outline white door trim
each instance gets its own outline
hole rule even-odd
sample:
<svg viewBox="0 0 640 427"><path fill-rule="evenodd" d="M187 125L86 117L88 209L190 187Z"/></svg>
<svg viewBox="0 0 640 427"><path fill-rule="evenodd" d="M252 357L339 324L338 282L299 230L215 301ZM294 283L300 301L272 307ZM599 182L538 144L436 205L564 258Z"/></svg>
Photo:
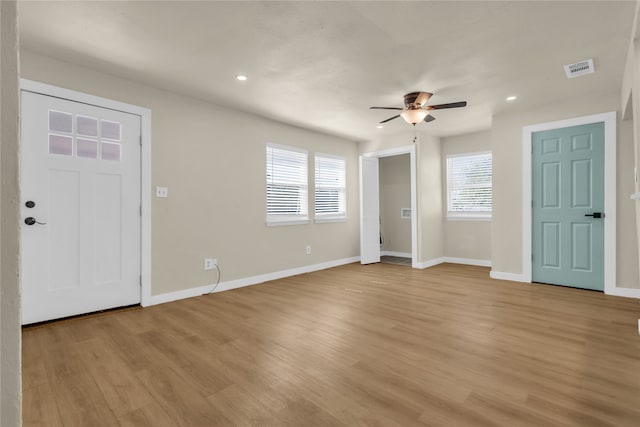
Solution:
<svg viewBox="0 0 640 427"><path fill-rule="evenodd" d="M410 155L411 206L412 213L411 222L412 250L412 268L419 268L418 253L418 243L417 220L419 214L417 211L417 191L416 152L416 148L414 144L409 146L405 146L362 154L362 157L372 157L376 158L389 157L397 155L406 154Z"/></svg>
<svg viewBox="0 0 640 427"><path fill-rule="evenodd" d="M141 281L141 306L152 305L151 298L151 110L146 108L83 93L42 83L25 79L20 79L20 89L26 91L110 109L136 115L141 118L141 195Z"/></svg>
<svg viewBox="0 0 640 427"><path fill-rule="evenodd" d="M605 206L604 229L604 293L609 294L616 294L616 162L616 112L609 112L599 114L527 126L523 127L522 134L522 242L522 259L523 281L531 283L532 279L531 247L532 243L531 233L532 227L531 200L532 172L531 168L532 154L532 133L536 132L570 127L601 122L604 122L604 142L605 146L604 163L605 168L604 199Z"/></svg>

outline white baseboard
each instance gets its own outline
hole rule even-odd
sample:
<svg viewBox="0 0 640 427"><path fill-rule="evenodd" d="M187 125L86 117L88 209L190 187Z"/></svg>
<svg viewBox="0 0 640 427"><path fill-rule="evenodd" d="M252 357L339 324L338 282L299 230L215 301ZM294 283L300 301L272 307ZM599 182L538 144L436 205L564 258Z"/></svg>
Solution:
<svg viewBox="0 0 640 427"><path fill-rule="evenodd" d="M216 293L224 291L262 283L269 281L292 276L326 269L360 261L360 257L352 257L306 266L244 278L228 281L224 281L219 283L215 290ZM209 292L213 289L214 285L211 284L158 295L152 295L150 303L148 306L160 304L178 300L202 295Z"/></svg>
<svg viewBox="0 0 640 427"><path fill-rule="evenodd" d="M505 273L506 272L490 271L490 277L494 279L511 281L520 282L531 283L531 281L525 279L523 274ZM640 289L634 288L615 287L611 292L604 292L608 295L625 297L630 298L636 298L640 299Z"/></svg>
<svg viewBox="0 0 640 427"><path fill-rule="evenodd" d="M212 289L213 285L206 285L192 288L156 295L151 295L150 300L148 304L144 305L146 307L170 302L202 295L208 292Z"/></svg>
<svg viewBox="0 0 640 427"><path fill-rule="evenodd" d="M408 258L412 258L412 254L410 253L399 252L393 251L381 251L380 255L383 256L392 256Z"/></svg>
<svg viewBox="0 0 640 427"><path fill-rule="evenodd" d="M262 283L273 280L330 268L360 261L360 257L351 257L292 269L218 283L215 293ZM157 295L151 295L149 304L145 304L145 307L202 295L211 291L213 284ZM422 269L430 267L447 262L452 263L485 266L490 266L490 261L447 257L441 257L423 262L417 263L416 267ZM489 276L494 279L521 282L527 282L522 274L519 274L491 271ZM633 298L640 298L640 289L616 287L609 295Z"/></svg>
<svg viewBox="0 0 640 427"><path fill-rule="evenodd" d="M493 270L490 273L490 277L494 279L511 281L520 282L530 282L526 280L523 274L520 274L501 272Z"/></svg>
<svg viewBox="0 0 640 427"><path fill-rule="evenodd" d="M632 298L639 298L640 300L640 289L634 288L630 288L616 287L610 292L604 292L609 295L625 297Z"/></svg>
<svg viewBox="0 0 640 427"><path fill-rule="evenodd" d="M422 262L417 263L416 267L422 269L432 267L444 263L449 263L471 265L478 266L491 267L491 260L482 260L462 258L450 257L441 257L430 260Z"/></svg>
<svg viewBox="0 0 640 427"><path fill-rule="evenodd" d="M491 260L468 259L466 258L444 257L444 262L458 264L472 265L476 266L491 267Z"/></svg>
<svg viewBox="0 0 640 427"><path fill-rule="evenodd" d="M443 263L446 262L444 257L439 257L441 258L437 258L430 260L416 263L416 268L422 269L432 267Z"/></svg>

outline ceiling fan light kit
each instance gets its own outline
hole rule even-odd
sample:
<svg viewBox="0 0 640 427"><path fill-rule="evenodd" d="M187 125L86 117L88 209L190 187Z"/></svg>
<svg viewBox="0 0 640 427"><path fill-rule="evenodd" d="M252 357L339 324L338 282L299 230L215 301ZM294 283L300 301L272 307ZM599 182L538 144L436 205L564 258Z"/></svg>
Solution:
<svg viewBox="0 0 640 427"><path fill-rule="evenodd" d="M428 110L418 109L408 109L410 110L405 110L400 113L401 117L408 123L414 125L418 123L423 121L429 114Z"/></svg>
<svg viewBox="0 0 640 427"><path fill-rule="evenodd" d="M464 107L468 104L466 101L435 105L424 107L424 106L433 94L428 92L412 92L404 95L404 108L396 107L370 107L370 109L376 109L397 110L401 111L400 113L380 122L381 124L395 119L398 117L402 117L406 122L415 126L418 123L424 121L428 123L436 119L430 114L430 110L439 109L444 109Z"/></svg>

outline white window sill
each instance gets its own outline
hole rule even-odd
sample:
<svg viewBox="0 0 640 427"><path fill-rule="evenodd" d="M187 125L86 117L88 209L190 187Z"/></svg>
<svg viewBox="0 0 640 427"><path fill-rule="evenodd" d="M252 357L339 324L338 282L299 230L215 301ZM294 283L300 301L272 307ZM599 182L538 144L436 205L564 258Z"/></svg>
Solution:
<svg viewBox="0 0 640 427"><path fill-rule="evenodd" d="M347 217L316 217L315 219L315 223L328 223L345 222L347 221Z"/></svg>
<svg viewBox="0 0 640 427"><path fill-rule="evenodd" d="M277 221L269 220L266 221L266 225L269 227L287 226L292 225L302 225L309 224L309 220L308 218L306 219L297 219L281 220Z"/></svg>
<svg viewBox="0 0 640 427"><path fill-rule="evenodd" d="M449 221L492 221L492 217L490 216L483 216L475 215L477 216L469 215L449 215L445 218Z"/></svg>

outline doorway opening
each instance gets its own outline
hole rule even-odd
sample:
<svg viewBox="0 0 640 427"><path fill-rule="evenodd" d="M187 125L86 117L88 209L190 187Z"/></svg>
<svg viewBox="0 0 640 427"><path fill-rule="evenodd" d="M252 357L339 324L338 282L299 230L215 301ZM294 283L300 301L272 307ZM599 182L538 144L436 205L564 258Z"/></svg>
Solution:
<svg viewBox="0 0 640 427"><path fill-rule="evenodd" d="M360 159L360 170L361 264L390 261L417 268L418 259L417 248L416 170L415 147L414 145L363 154Z"/></svg>
<svg viewBox="0 0 640 427"><path fill-rule="evenodd" d="M411 193L410 154L398 154L398 155L379 158L379 187L380 221L380 238L381 262L385 263L412 266L411 240Z"/></svg>

